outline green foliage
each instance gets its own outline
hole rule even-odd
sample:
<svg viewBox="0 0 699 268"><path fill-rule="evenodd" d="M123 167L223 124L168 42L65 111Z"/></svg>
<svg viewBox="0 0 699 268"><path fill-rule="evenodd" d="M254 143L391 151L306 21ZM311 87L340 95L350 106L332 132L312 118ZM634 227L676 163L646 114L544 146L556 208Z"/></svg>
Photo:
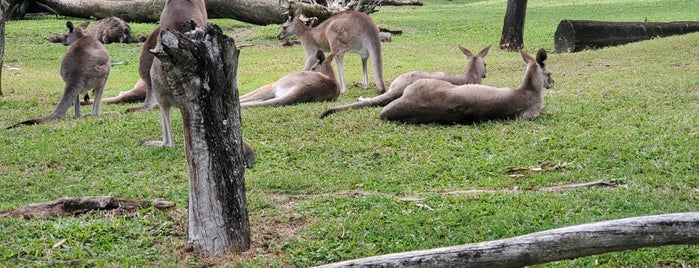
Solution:
<svg viewBox="0 0 699 268"><path fill-rule="evenodd" d="M375 89L350 88L335 104L321 103L274 108L255 108L242 110L244 136L258 152L255 168L245 172L254 248L243 256L209 260L182 251L186 239L187 172L180 115L173 111L174 149L141 147L141 142L160 138L159 112L109 114L97 117L71 118L72 110L61 120L42 125L0 131L0 210L70 196L112 195L123 199L164 199L178 203L174 211L145 210L126 216L92 213L73 218L38 220L0 218L0 266L170 266L233 265L245 267L302 267L366 256L505 238L553 228L617 218L698 210L699 92L699 33L571 54L549 54L549 64L557 86L545 92L545 108L540 117L530 121L498 121L466 126L409 125L379 120L380 108L340 112L322 120L316 118L326 107L374 95ZM463 72L465 60L456 46L460 43L473 51L499 42L506 1L470 1L426 0L422 7L385 7L370 16L382 27L404 31L389 43L382 43L385 82L411 70ZM63 85L57 70L66 47L46 42L45 37L64 32L66 18L45 17L8 23L2 85L5 96L0 99L0 122L5 126L49 113L60 98ZM560 19L635 21L666 21L695 20L699 8L694 1L616 1L604 0L577 2L551 0L529 2L524 36L526 51L553 50L553 35ZM256 26L229 20L213 20L242 46L238 72L238 88L242 95L302 67L305 54L300 46L282 47L276 39L277 26ZM543 265L553 267L633 267L699 265L697 246L671 246L593 256ZM113 68L104 96L114 96L136 83L140 44L107 44L113 62L124 62ZM488 76L483 83L503 87L516 87L525 69L520 56L493 48L487 57ZM611 179L624 185L618 188L590 188L564 192L537 192L532 188ZM567 163L563 168L517 177L506 173L507 168L536 166L545 163ZM350 53L345 59L346 76L349 82L361 80L360 57ZM453 195L446 192L475 189L519 191ZM103 105L104 112L122 112L135 104ZM136 34L147 35L154 24L130 24Z"/></svg>

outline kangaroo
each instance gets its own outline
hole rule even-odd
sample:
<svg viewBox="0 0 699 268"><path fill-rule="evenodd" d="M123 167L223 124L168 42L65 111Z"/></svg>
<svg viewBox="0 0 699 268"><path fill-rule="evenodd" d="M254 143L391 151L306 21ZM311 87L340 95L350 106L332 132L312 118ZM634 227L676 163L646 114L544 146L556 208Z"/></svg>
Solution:
<svg viewBox="0 0 699 268"><path fill-rule="evenodd" d="M146 95L147 87L143 79L139 79L130 91L121 91L117 96L109 98L102 99L101 104L110 104L123 103L138 102L143 101ZM88 105L93 103L86 94L85 99L79 104L84 105Z"/></svg>
<svg viewBox="0 0 699 268"><path fill-rule="evenodd" d="M163 141L147 141L143 145L152 146L162 146L173 147L172 136L170 122L170 108L178 106L163 72L161 62L151 53L151 49L155 48L159 43L161 29L167 28L181 31L185 22L192 21L197 25L205 25L207 21L207 14L204 0L168 0L165 5L161 13L159 27L155 29L147 39L140 57L139 70L140 77L147 84L147 94L143 106L131 109L128 111L145 110L153 108L156 104L160 105L162 133L163 137Z"/></svg>
<svg viewBox="0 0 699 268"><path fill-rule="evenodd" d="M102 43L93 37L84 34L81 28L75 27L69 20L66 24L68 31L66 41L70 46L62 59L61 63L60 74L65 83L64 92L62 98L52 113L46 116L21 122L7 128L11 128L24 125L40 124L49 121L61 118L71 106L74 106L75 114L76 118L81 116L80 105L80 96L92 88L96 101L92 107L92 115L99 115L101 112L100 102L104 88L110 72L111 62L108 52Z"/></svg>
<svg viewBox="0 0 699 268"><path fill-rule="evenodd" d="M96 21L94 25L88 29L90 22L88 21L82 23L77 26L83 30L86 34L94 37L104 44L115 43L135 43L144 41L146 37L140 36L132 36L130 27L123 19L116 17L108 17ZM50 42L57 43L61 43L65 44L66 35L56 35L48 38Z"/></svg>
<svg viewBox="0 0 699 268"><path fill-rule="evenodd" d="M468 61L464 73L457 75L452 75L442 72L436 72L430 73L422 71L412 71L398 76L391 84L389 90L385 93L369 99L364 99L354 103L339 106L328 109L321 114L319 118L323 118L338 111L350 109L357 109L371 107L385 106L396 99L403 95L405 88L419 79L424 78L429 78L436 79L448 82L454 85L475 84L480 84L482 80L487 74L484 58L487 54L491 46L484 48L474 57L471 51L460 45L458 47L466 57Z"/></svg>
<svg viewBox="0 0 699 268"><path fill-rule="evenodd" d="M316 55L318 62L312 67L311 71L301 71L292 73L284 76L272 84L268 84L240 97L241 107L253 107L290 105L299 103L331 101L336 100L340 93L339 86L335 78L331 63L335 54L329 55L326 59L322 51L318 51Z"/></svg>
<svg viewBox="0 0 699 268"><path fill-rule="evenodd" d="M197 25L205 25L208 19L204 0L167 0L161 13L159 26L146 38L139 60L139 73L140 77L145 83L147 88L144 102L141 106L128 109L127 112L145 111L153 108L158 102L155 91L153 88L151 80L151 70L154 64L156 69L160 69L160 62L151 54L150 50L156 47L159 42L161 29L169 28L174 30L181 31L182 26L185 22L192 21Z"/></svg>
<svg viewBox="0 0 699 268"><path fill-rule="evenodd" d="M482 85L468 85L456 86L444 81L433 79L421 79L406 88L402 96L384 107L380 115L381 119L402 121L408 123L419 123L467 124L490 120L521 118L530 119L537 117L542 109L543 105L543 88L551 88L554 84L551 73L546 67L547 52L540 48L535 59L521 49L521 56L527 66L522 82L516 89L506 88L499 88Z"/></svg>
<svg viewBox="0 0 699 268"><path fill-rule="evenodd" d="M369 88L367 68L367 58L371 59L378 94L385 93L382 70L382 59L378 28L367 14L355 11L343 11L332 16L315 27L307 26L299 16L290 11L288 20L283 25L277 37L281 40L295 34L299 39L305 50L307 57L304 70L309 70L316 61L316 51L322 51L334 54L337 67L338 79L342 92L346 92L347 88L345 80L343 65L344 53L353 52L358 54L362 57L363 79L362 88Z"/></svg>

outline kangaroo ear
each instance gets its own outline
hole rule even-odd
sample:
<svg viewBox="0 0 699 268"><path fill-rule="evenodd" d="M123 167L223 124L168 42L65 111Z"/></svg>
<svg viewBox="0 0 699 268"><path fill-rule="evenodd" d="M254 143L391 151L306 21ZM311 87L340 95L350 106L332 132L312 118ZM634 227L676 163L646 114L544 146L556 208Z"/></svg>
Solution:
<svg viewBox="0 0 699 268"><path fill-rule="evenodd" d="M520 49L520 52L523 60L525 64L529 64L530 62L534 60L533 58L524 51L524 49Z"/></svg>
<svg viewBox="0 0 699 268"><path fill-rule="evenodd" d="M458 45L459 48L466 57L470 59L473 55L471 51L464 47L460 45Z"/></svg>
<svg viewBox="0 0 699 268"><path fill-rule="evenodd" d="M70 30L68 31L71 32L74 30L74 27L71 21L67 21L66 23L66 27Z"/></svg>
<svg viewBox="0 0 699 268"><path fill-rule="evenodd" d="M490 45L480 51L478 54L478 55L480 58L484 58L488 53L490 48L491 48L492 45Z"/></svg>
<svg viewBox="0 0 699 268"><path fill-rule="evenodd" d="M539 65L543 66L545 63L547 59L547 55L546 51L542 48L537 52L536 60Z"/></svg>
<svg viewBox="0 0 699 268"><path fill-rule="evenodd" d="M323 63L325 60L326 59L324 54L323 51L319 51L321 50L317 51L316 56L320 63Z"/></svg>
<svg viewBox="0 0 699 268"><path fill-rule="evenodd" d="M89 21L86 21L82 23L77 26L79 28L86 29L90 23Z"/></svg>

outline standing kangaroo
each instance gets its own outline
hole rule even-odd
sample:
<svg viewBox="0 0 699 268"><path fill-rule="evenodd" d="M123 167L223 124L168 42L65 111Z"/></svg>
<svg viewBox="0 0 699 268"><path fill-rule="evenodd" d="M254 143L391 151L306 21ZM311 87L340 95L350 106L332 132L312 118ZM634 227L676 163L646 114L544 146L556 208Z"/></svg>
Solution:
<svg viewBox="0 0 699 268"><path fill-rule="evenodd" d="M64 92L62 98L52 113L46 116L21 122L9 127L11 128L23 125L40 124L49 121L61 118L71 106L74 106L75 114L76 118L81 116L80 105L80 95L86 93L92 88L96 102L92 105L92 115L99 115L101 111L100 102L104 88L110 72L111 62L108 52L102 43L93 37L83 33L82 29L74 26L69 20L66 24L68 31L65 42L70 45L61 62L60 74L65 83Z"/></svg>
<svg viewBox="0 0 699 268"><path fill-rule="evenodd" d="M480 84L482 80L487 74L484 58L487 54L491 46L484 48L474 57L471 51L459 45L458 47L466 57L468 61L464 73L457 75L452 75L442 72L436 72L430 73L422 71L412 71L398 76L391 84L389 90L385 93L375 97L358 101L354 103L339 106L328 109L321 114L320 119L338 111L350 109L357 109L371 107L385 106L396 99L403 95L405 88L419 79L426 78L436 79L448 82L454 85L476 84Z"/></svg>
<svg viewBox="0 0 699 268"><path fill-rule="evenodd" d="M194 24L201 26L206 25L207 21L207 13L204 0L168 0L165 5L161 14L159 27L153 31L146 41L140 58L139 71L141 78L147 86L147 94L143 106L134 110L150 109L155 106L156 102L160 105L161 121L163 141L147 141L143 145L148 146L173 147L173 142L170 121L170 109L173 107L177 108L178 104L172 93L171 87L176 86L169 84L163 70L161 61L153 55L151 49L155 48L160 42L160 29L170 29L181 31L185 22L194 22ZM243 140L242 149L244 159L248 168L252 168L255 156L254 151L248 143Z"/></svg>
<svg viewBox="0 0 699 268"><path fill-rule="evenodd" d="M151 109L156 103L160 105L162 133L163 137L163 141L147 141L143 145L154 146L164 146L173 147L170 119L170 107L177 107L177 103L173 95L168 82L165 77L160 60L154 57L150 50L160 43L160 31L167 28L181 31L184 23L191 21L200 26L205 25L207 21L207 14L204 0L168 0L165 5L161 13L159 27L153 31L147 39L140 57L139 72L141 77L147 85L147 94L143 106L139 109Z"/></svg>
<svg viewBox="0 0 699 268"><path fill-rule="evenodd" d="M338 78L342 93L347 90L343 66L344 53L353 52L358 54L362 57L363 79L362 88L369 88L367 66L367 58L371 59L378 94L385 93L382 70L382 59L378 28L367 14L355 11L345 11L335 14L315 27L308 26L301 20L300 15L295 15L290 10L289 19L283 25L277 37L283 39L291 35L296 35L305 49L307 57L304 70L309 70L316 61L316 51L330 52L334 55L337 66Z"/></svg>
<svg viewBox="0 0 699 268"><path fill-rule="evenodd" d="M547 52L540 48L535 59L522 50L520 52L523 59L527 66L522 82L516 89L506 88L499 88L482 85L468 85L456 86L444 81L433 79L420 79L405 89L404 95L387 105L382 111L380 115L382 119L403 121L407 123L436 123L451 124L456 123L467 124L489 120L521 118L530 119L538 116L543 106L543 88L553 88L554 81L546 65Z"/></svg>
<svg viewBox="0 0 699 268"><path fill-rule="evenodd" d="M240 101L241 107L277 106L297 104L298 103L332 101L336 100L340 93L339 86L336 80L331 64L334 54L329 55L326 59L322 51L318 51L316 55L318 62L314 64L310 71L305 71L295 72L284 76L274 83L265 85L245 95L240 97Z"/></svg>
<svg viewBox="0 0 699 268"><path fill-rule="evenodd" d="M181 31L182 26L185 22L192 21L197 25L205 25L208 18L204 0L167 0L161 13L159 26L146 38L139 60L139 74L141 78L145 83L147 89L144 102L141 106L128 109L127 112L143 111L152 109L159 102L154 91L151 79L151 70L154 64L156 69L160 69L160 63L150 52L159 42L161 29L169 28L174 30Z"/></svg>

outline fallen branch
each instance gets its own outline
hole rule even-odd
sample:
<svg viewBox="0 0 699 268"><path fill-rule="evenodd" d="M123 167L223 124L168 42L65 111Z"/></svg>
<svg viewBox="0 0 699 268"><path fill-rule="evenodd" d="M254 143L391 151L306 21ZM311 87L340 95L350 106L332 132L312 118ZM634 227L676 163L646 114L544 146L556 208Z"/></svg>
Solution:
<svg viewBox="0 0 699 268"><path fill-rule="evenodd" d="M493 193L510 193L526 191L565 191L583 188L596 187L606 187L615 188L621 186L617 182L611 181L598 180L598 181L576 184L570 184L554 186L536 187L529 189L511 188L513 189L482 189L462 190L442 192L440 193L447 194L457 195L468 194Z"/></svg>
<svg viewBox="0 0 699 268"><path fill-rule="evenodd" d="M539 232L507 239L425 250L383 255L319 266L327 268L336 267L520 267L605 253L651 247L686 244L699 244L699 213L693 212L629 218L593 223L562 228Z"/></svg>
<svg viewBox="0 0 699 268"><path fill-rule="evenodd" d="M130 211L145 207L153 207L161 209L176 207L174 202L155 200L132 200L116 199L110 196L89 196L85 197L65 197L49 202L29 204L10 210L0 211L0 217L37 218L47 218L59 216L72 216L95 210L114 210L118 209Z"/></svg>

